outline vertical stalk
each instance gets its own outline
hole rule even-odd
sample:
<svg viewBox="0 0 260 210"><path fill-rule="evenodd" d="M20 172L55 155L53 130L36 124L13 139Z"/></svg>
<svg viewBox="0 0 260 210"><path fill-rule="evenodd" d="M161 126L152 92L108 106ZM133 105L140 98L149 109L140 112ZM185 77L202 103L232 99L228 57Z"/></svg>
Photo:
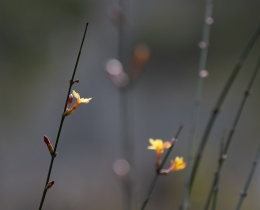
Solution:
<svg viewBox="0 0 260 210"><path fill-rule="evenodd" d="M237 205L236 210L240 210L240 209L245 198L247 194L247 191L249 187L251 181L256 168L258 162L260 157L260 147L259 147L257 152L255 160L254 160L249 174L244 187L240 194L240 198Z"/></svg>
<svg viewBox="0 0 260 210"><path fill-rule="evenodd" d="M206 144L208 140L208 137L210 133L222 105L226 96L242 66L245 60L256 41L260 33L260 23L259 23L256 28L252 35L245 46L235 65L231 74L227 82L222 91L214 109L209 120L207 125L203 136L199 145L195 160L192 169L190 182L190 192L192 189L193 185L201 159L202 154L204 150Z"/></svg>
<svg viewBox="0 0 260 210"><path fill-rule="evenodd" d="M204 21L204 25L202 35L202 41L198 44L201 49L200 55L200 59L198 71L198 75L196 91L191 120L191 126L188 145L188 157L186 173L186 180L183 199L181 208L179 209L186 210L188 207L189 199L190 195L190 191L189 182L191 174L191 170L193 159L194 147L194 143L196 134L196 130L199 112L201 96L202 92L203 82L203 75L201 74L204 69L205 72L208 51L210 32L210 27L213 22L212 15L213 5L212 0L206 0L205 14Z"/></svg>
<svg viewBox="0 0 260 210"><path fill-rule="evenodd" d="M217 172L218 175L216 175L211 187L206 204L204 208L204 210L207 210L209 207L210 201L214 191L214 189L218 187L218 185L220 177L221 170L225 159L226 159L229 146L236 128L238 122L245 104L247 99L250 94L252 86L254 82L260 67L260 56L257 63L257 64L253 72L247 87L244 93L244 95L241 101L237 112L232 126L229 132L223 151L223 154L221 159L220 159L218 167ZM225 155L225 158L222 158L224 157Z"/></svg>
<svg viewBox="0 0 260 210"><path fill-rule="evenodd" d="M133 127L133 114L132 93L131 82L126 86L120 88L119 98L120 102L120 112L121 148L122 156L129 164L131 168L131 171L133 171L133 154L134 150ZM127 23L128 23L127 18L127 7L129 7L129 3L128 0L119 0L119 5L122 10L122 19L118 27L118 59L122 64L125 70L125 60L126 50L128 42L126 35ZM122 181L122 185L124 193L124 210L132 210L133 190L133 174L128 174L127 178Z"/></svg>
<svg viewBox="0 0 260 210"><path fill-rule="evenodd" d="M120 118L121 142L121 150L122 156L129 164L131 168L131 170L129 173L132 171L132 156L131 152L133 152L133 139L130 138L130 133L131 133L130 129L131 123L129 120L129 106L128 102L129 94L129 87L123 87L121 88L120 89ZM132 208L132 183L132 178L131 174L127 174L126 178L122 180L122 185L124 193L124 209L127 210L131 210Z"/></svg>
<svg viewBox="0 0 260 210"><path fill-rule="evenodd" d="M181 125L178 130L176 134L174 139L172 139L172 144L171 146L167 151L166 155L164 157L160 166L156 171L155 177L154 178L150 186L146 197L142 205L141 210L144 210L146 206L149 201L154 188L157 181L159 177L160 173L160 172L166 161L177 140L178 137L183 127L182 125Z"/></svg>
<svg viewBox="0 0 260 210"><path fill-rule="evenodd" d="M46 186L49 183L50 177L52 170L54 159L56 157L56 153L58 145L61 132L63 124L65 117L66 116L62 115L58 131L56 138L53 155L52 155L50 164L48 172L46 181L43 192L39 208L39 210L41 210L44 202L47 191ZM86 25L80 48L78 54L74 69L70 82L69 88L67 94L65 102L65 107L64 105L63 114L66 110L66 107L68 98L71 91L72 86L75 82L74 81L75 74L77 69L78 63L81 53L82 48L85 38L85 37L89 22L87 22Z"/></svg>
<svg viewBox="0 0 260 210"><path fill-rule="evenodd" d="M217 171L216 176L218 176L218 180L215 187L214 188L213 197L212 210L215 210L216 208L218 195L219 189L219 180L220 172L219 174ZM223 135L221 139L220 146L219 161L220 162L221 160L226 158L225 154L224 153L225 137L225 129L223 132Z"/></svg>

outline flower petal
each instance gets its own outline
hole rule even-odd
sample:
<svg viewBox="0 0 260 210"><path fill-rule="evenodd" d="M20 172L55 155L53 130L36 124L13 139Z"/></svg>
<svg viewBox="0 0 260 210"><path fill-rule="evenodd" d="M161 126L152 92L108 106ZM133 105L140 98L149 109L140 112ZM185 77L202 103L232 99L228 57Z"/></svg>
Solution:
<svg viewBox="0 0 260 210"><path fill-rule="evenodd" d="M155 139L154 144L155 142L156 147L159 149L163 149L163 141L160 139Z"/></svg>
<svg viewBox="0 0 260 210"><path fill-rule="evenodd" d="M153 146L148 146L147 149L153 150L157 149Z"/></svg>
<svg viewBox="0 0 260 210"><path fill-rule="evenodd" d="M163 143L163 148L165 149L170 148L172 144L170 143L172 142L166 141Z"/></svg>
<svg viewBox="0 0 260 210"><path fill-rule="evenodd" d="M85 103L85 104L89 103L90 100L92 100L92 98L80 98L79 101L79 103Z"/></svg>
<svg viewBox="0 0 260 210"><path fill-rule="evenodd" d="M154 139L150 138L149 139L150 144L154 146L155 144L155 143Z"/></svg>
<svg viewBox="0 0 260 210"><path fill-rule="evenodd" d="M174 165L175 163L174 168L175 172L176 171L184 169L186 166L186 162L183 161L183 157L178 157L178 156L175 158Z"/></svg>
<svg viewBox="0 0 260 210"><path fill-rule="evenodd" d="M72 90L72 92L75 98L78 100L80 99L80 95L74 90Z"/></svg>

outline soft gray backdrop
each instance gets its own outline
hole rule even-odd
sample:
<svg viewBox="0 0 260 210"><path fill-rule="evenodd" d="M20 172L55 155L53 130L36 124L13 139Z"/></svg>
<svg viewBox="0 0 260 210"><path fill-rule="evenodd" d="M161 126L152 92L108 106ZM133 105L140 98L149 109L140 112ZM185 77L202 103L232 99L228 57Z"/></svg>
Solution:
<svg viewBox="0 0 260 210"><path fill-rule="evenodd" d="M65 120L58 149L58 156L55 160L51 180L55 180L55 186L48 192L44 209L80 210L87 209L123 209L123 198L120 179L113 172L113 164L120 156L119 92L109 79L104 69L106 61L111 58L117 58L118 46L118 32L116 27L107 16L109 10L118 1L106 0L90 0L24 1L15 0L0 2L0 61L1 67L0 82L1 86L0 125L0 198L1 208L5 210L25 210L38 208L48 169L50 156L43 141L43 135L47 135L54 143L69 83L86 21L90 23L76 76L81 82L73 87L84 97L94 98L88 105L83 105ZM199 49L197 45L201 38L204 10L204 1L176 0L148 0L138 1L130 1L128 10L130 19L132 43L129 50L139 43L147 43L151 50L151 56L144 73L134 91L134 128L135 156L136 206L140 206L153 176L155 153L147 150L148 138L171 139L181 122L185 127L171 156L177 155L187 157L187 143L191 113L195 90L199 57ZM210 75L205 81L196 143L200 139L214 104L237 58L260 18L259 12L260 2L244 0L237 1L215 1L213 11L214 23L211 30L210 45L207 67ZM259 127L260 121L259 74L252 93L246 105L232 142L227 160L223 168L219 198L218 209L234 209L259 144L260 134ZM236 80L225 102L204 154L192 196L191 209L201 209L204 202L216 167L219 141L223 128L229 129L242 94L259 55L260 40L258 40ZM184 170L159 179L147 209L178 209L182 198L185 174ZM260 168L258 168L252 181L250 192L243 205L244 209L256 210L260 208L259 196L260 192Z"/></svg>

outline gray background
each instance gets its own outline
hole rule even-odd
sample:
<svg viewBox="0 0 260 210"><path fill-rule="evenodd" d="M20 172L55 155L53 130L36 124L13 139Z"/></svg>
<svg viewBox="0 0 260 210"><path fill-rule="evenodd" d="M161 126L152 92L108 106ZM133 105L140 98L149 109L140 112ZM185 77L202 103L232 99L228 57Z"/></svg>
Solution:
<svg viewBox="0 0 260 210"><path fill-rule="evenodd" d="M0 200L2 209L19 210L37 209L39 204L50 160L50 156L43 141L43 135L47 135L54 144L68 86L86 21L90 23L76 76L81 82L73 87L84 97L93 97L91 103L81 106L65 120L58 149L58 156L55 160L51 180L55 180L55 185L47 194L44 209L123 209L123 194L120 180L114 173L112 168L114 161L120 158L120 113L119 92L107 75L104 68L107 59L118 57L118 32L116 27L107 16L108 11L117 1L93 0L21 1L1 1L0 12L0 62L1 66L0 87L1 101L0 110ZM201 38L204 13L204 1L135 0L130 2L129 8L131 44L126 55L139 43L147 43L151 50L151 57L139 82L135 87L133 99L134 133L135 153L134 151L135 167L134 173L136 183L135 206L140 206L153 176L155 153L147 150L149 137L167 140L172 138L181 122L185 127L171 156L183 156L187 159L187 143L191 113L195 90L199 57L199 49L197 45ZM238 1L215 1L213 11L214 23L211 30L210 45L207 67L210 76L205 79L196 143L200 140L211 111L242 49L258 22L260 2L240 0ZM228 158L223 168L219 198L218 209L231 209L235 207L257 149L260 137L259 126L260 121L259 74L253 88L253 93L248 100L230 147ZM193 191L191 209L201 209L205 201L217 162L219 140L224 128L229 129L248 80L258 58L260 44L258 40L245 63L226 100L206 148ZM159 179L147 209L178 209L182 197L185 178L184 170ZM244 209L259 209L260 170L258 167L251 184L250 193L243 204Z"/></svg>

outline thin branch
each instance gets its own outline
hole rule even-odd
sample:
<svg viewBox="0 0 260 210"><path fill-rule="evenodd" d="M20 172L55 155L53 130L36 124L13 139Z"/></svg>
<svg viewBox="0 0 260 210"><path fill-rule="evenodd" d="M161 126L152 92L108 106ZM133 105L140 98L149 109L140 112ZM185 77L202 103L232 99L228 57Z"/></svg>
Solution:
<svg viewBox="0 0 260 210"><path fill-rule="evenodd" d="M133 95L132 90L130 90L129 84L123 87L120 87L119 91L120 109L120 130L121 146L120 144L122 156L129 164L131 168L132 172L134 168L134 158L133 156L135 147L132 134L133 136L134 125L133 112L134 114L132 100ZM127 48L129 40L127 36L127 32L128 27L127 23L129 23L127 18L128 14L127 10L129 9L129 0L119 0L120 14L121 18L118 25L118 59L121 63L123 67L125 67L126 60L126 56ZM123 205L125 210L132 210L132 203L134 199L134 182L133 173L128 174L127 178L122 180L123 199L124 199ZM123 72L126 68L123 68L122 70Z"/></svg>
<svg viewBox="0 0 260 210"><path fill-rule="evenodd" d="M260 33L260 23L259 23L256 28L252 35L245 46L239 58L236 63L232 72L227 82L222 91L214 109L205 130L204 134L200 143L198 149L194 163L192 170L190 182L190 192L192 189L193 185L201 159L205 146L208 140L208 137L210 133L216 119L219 113L221 107L227 94L233 83L243 64L245 60L256 41Z"/></svg>
<svg viewBox="0 0 260 210"><path fill-rule="evenodd" d="M204 210L207 210L209 207L210 201L214 191L214 189L218 187L218 185L220 177L221 170L228 151L229 146L231 141L238 122L245 104L247 99L250 94L252 86L254 82L260 67L260 56L259 59L255 68L253 72L247 87L244 93L244 95L242 99L236 114L232 127L229 132L226 142L223 152L223 154L221 159L220 159L217 171L217 175L216 175L211 187L206 204L204 208ZM225 158L222 158L224 157L225 155Z"/></svg>
<svg viewBox="0 0 260 210"><path fill-rule="evenodd" d="M240 209L245 198L247 194L247 191L248 189L253 176L258 162L260 158L260 148L259 146L255 160L254 160L249 174L245 184L244 188L241 192L240 194L240 198L237 205L236 210L240 210Z"/></svg>
<svg viewBox="0 0 260 210"><path fill-rule="evenodd" d="M214 188L213 197L212 210L215 210L216 208L218 195L219 189L219 184L220 172L217 172L216 176L218 176L218 180L215 187ZM224 151L225 141L225 130L223 130L223 134L220 142L220 149L219 158L219 162L226 158Z"/></svg>
<svg viewBox="0 0 260 210"><path fill-rule="evenodd" d="M46 185L49 183L50 177L52 170L54 159L56 156L56 151L57 149L62 128L65 117L65 115L62 115L58 131L55 143L53 155L52 155L50 164L48 172L46 181L43 192L39 208L39 210L41 210L45 199L46 194L48 189L46 189ZM78 63L81 53L82 48L85 38L85 37L89 22L87 22L86 25L83 37L80 48L77 58L73 73L71 78L69 87L65 102L65 107L64 105L63 114L66 110L67 102L69 95L71 91L72 85L77 81L74 81L75 74L77 69Z"/></svg>
<svg viewBox="0 0 260 210"><path fill-rule="evenodd" d="M199 44L200 50L201 48L200 56L200 60L199 64L198 75L196 91L195 99L193 107L191 122L191 126L188 145L188 157L186 173L186 182L185 186L183 199L182 203L181 210L186 210L188 207L190 194L189 179L190 181L192 162L193 162L194 144L196 132L197 123L198 119L200 104L201 97L203 84L203 80L206 75L204 77L203 72L204 70L205 74L207 74L206 67L206 63L207 59L209 42L210 32L210 27L213 22L212 16L213 6L212 0L206 0L205 14L203 31L202 40Z"/></svg>
<svg viewBox="0 0 260 210"><path fill-rule="evenodd" d="M154 188L158 178L160 174L160 172L166 161L177 140L178 137L183 127L181 124L176 134L174 139L172 140L172 144L170 148L167 151L166 155L164 157L160 166L156 171L155 177L154 178L151 184L147 194L146 198L143 203L141 209L142 210L144 210L146 206L149 201Z"/></svg>

